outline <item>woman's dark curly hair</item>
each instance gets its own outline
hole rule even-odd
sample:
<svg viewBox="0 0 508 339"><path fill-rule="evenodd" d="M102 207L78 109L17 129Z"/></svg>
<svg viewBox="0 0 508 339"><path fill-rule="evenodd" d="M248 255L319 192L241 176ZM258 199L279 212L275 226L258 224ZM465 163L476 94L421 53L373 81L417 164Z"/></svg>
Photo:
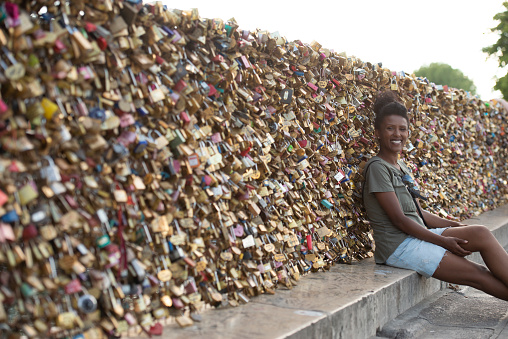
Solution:
<svg viewBox="0 0 508 339"><path fill-rule="evenodd" d="M383 121L387 116L393 115L397 115L405 118L409 125L409 119L406 108L401 102L397 95L392 91L385 91L378 94L375 101L373 109L376 115L374 123L375 129L380 129Z"/></svg>

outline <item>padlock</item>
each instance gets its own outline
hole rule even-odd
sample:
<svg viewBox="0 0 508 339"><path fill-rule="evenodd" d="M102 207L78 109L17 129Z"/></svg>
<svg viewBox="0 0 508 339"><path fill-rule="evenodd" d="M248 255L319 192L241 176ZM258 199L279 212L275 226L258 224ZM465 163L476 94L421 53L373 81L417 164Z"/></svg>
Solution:
<svg viewBox="0 0 508 339"><path fill-rule="evenodd" d="M95 297L89 294L86 294L79 297L77 307L78 305L79 310L84 313L87 314L94 313L97 308L97 301Z"/></svg>
<svg viewBox="0 0 508 339"><path fill-rule="evenodd" d="M17 193L19 197L20 204L22 205L26 205L35 199L39 197L37 186L33 179L30 175L25 175L22 182L23 183L21 187L19 188Z"/></svg>
<svg viewBox="0 0 508 339"><path fill-rule="evenodd" d="M55 164L53 160L50 156L45 156L41 159L43 159L42 164L43 167L41 168L40 173L41 178L45 179L49 183L56 181L58 182L61 181L61 177L60 173L59 168L55 166ZM47 162L47 166L44 165L44 161Z"/></svg>
<svg viewBox="0 0 508 339"><path fill-rule="evenodd" d="M152 86L149 86L149 94L150 100L152 104L155 104L165 99L165 95L164 93L158 84L154 84L152 89Z"/></svg>
<svg viewBox="0 0 508 339"><path fill-rule="evenodd" d="M178 247L180 246L176 246L169 252L170 260L173 262L175 262L184 258L185 257L185 253L182 248Z"/></svg>
<svg viewBox="0 0 508 339"><path fill-rule="evenodd" d="M153 139L157 149L160 150L167 146L169 143L168 139L164 136L158 131L156 130L152 130L151 132L150 130L149 136L152 136L154 132L158 136L154 139Z"/></svg>

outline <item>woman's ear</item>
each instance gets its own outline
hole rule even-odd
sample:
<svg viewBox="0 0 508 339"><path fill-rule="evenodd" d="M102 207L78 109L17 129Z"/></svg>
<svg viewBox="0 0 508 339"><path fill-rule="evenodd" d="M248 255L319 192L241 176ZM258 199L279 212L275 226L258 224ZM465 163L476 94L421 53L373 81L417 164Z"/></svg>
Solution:
<svg viewBox="0 0 508 339"><path fill-rule="evenodd" d="M379 133L377 129L375 129L374 134L376 140L379 139Z"/></svg>

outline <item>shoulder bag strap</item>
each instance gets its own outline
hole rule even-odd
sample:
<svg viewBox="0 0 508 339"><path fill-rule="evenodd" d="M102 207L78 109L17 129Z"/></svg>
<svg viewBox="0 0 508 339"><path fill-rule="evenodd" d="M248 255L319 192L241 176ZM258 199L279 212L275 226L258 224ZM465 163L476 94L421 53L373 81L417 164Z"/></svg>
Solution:
<svg viewBox="0 0 508 339"><path fill-rule="evenodd" d="M378 162L381 160L375 160L368 164L364 171L365 175L364 174L365 179L363 184L362 187L362 201L363 203L364 195L365 185L366 183L368 170L373 163Z"/></svg>
<svg viewBox="0 0 508 339"><path fill-rule="evenodd" d="M403 181L406 187L406 188L410 194L416 207L419 214L426 228L429 228L424 218L420 207L416 200L416 198L417 196L426 200L425 198L415 192L414 191L411 187L408 187L408 184L407 184ZM410 175L403 170L401 165L401 171L405 174Z"/></svg>

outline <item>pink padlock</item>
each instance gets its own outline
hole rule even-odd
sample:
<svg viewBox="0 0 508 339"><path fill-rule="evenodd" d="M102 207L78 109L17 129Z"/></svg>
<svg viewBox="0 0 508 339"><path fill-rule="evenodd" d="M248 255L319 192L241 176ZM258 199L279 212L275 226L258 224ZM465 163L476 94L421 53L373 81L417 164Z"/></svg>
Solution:
<svg viewBox="0 0 508 339"><path fill-rule="evenodd" d="M176 160L173 160L173 166L176 173L179 173L181 168L181 166L180 161Z"/></svg>
<svg viewBox="0 0 508 339"><path fill-rule="evenodd" d="M169 94L169 96L174 103L178 102L179 98L180 98L180 94L176 93L177 92L173 92Z"/></svg>
<svg viewBox="0 0 508 339"><path fill-rule="evenodd" d="M209 85L209 89L210 87L209 91L208 96L212 96L216 94L217 93L217 89L212 85Z"/></svg>
<svg viewBox="0 0 508 339"><path fill-rule="evenodd" d="M324 105L327 110L327 111L331 112L335 111L335 108L328 104L329 103L324 103L326 104Z"/></svg>
<svg viewBox="0 0 508 339"><path fill-rule="evenodd" d="M126 130L124 131L123 131L121 135L117 138L117 142L127 147L132 143L136 141L137 134L135 132Z"/></svg>
<svg viewBox="0 0 508 339"><path fill-rule="evenodd" d="M211 139L213 143L218 143L222 141L221 134L217 132L218 133L214 133L211 137Z"/></svg>
<svg viewBox="0 0 508 339"><path fill-rule="evenodd" d="M318 87L312 83L310 82L307 83L308 87L309 87L315 91L319 90L318 89Z"/></svg>
<svg viewBox="0 0 508 339"><path fill-rule="evenodd" d="M241 58L243 65L244 63L245 68L250 68L251 66L249 61L246 56L242 55Z"/></svg>
<svg viewBox="0 0 508 339"><path fill-rule="evenodd" d="M176 83L176 84L174 88L176 92L181 92L187 87L187 83L181 79Z"/></svg>
<svg viewBox="0 0 508 339"><path fill-rule="evenodd" d="M203 181L205 185L206 186L210 186L212 182L212 178L208 175L206 175L203 177Z"/></svg>
<svg viewBox="0 0 508 339"><path fill-rule="evenodd" d="M66 201L72 209L77 209L79 206L76 201L71 195L67 194L65 194L64 197Z"/></svg>
<svg viewBox="0 0 508 339"><path fill-rule="evenodd" d="M187 113L187 112L184 111L180 113L180 117L182 121L186 124L190 123L190 119Z"/></svg>
<svg viewBox="0 0 508 339"><path fill-rule="evenodd" d="M64 288L65 293L69 295L72 294L78 293L82 291L82 286L80 281L77 278L70 281Z"/></svg>
<svg viewBox="0 0 508 339"><path fill-rule="evenodd" d="M76 109L80 116L88 116L88 109L86 105L81 99L82 98L77 98L78 102L76 105Z"/></svg>
<svg viewBox="0 0 508 339"><path fill-rule="evenodd" d="M244 234L244 229L242 225L238 224L237 226L233 228L234 233L236 237L242 237Z"/></svg>
<svg viewBox="0 0 508 339"><path fill-rule="evenodd" d="M79 67L78 70L79 74L81 74L85 80L87 80L91 79L93 75L90 70L89 67Z"/></svg>
<svg viewBox="0 0 508 339"><path fill-rule="evenodd" d="M134 325L137 324L137 320L136 319L131 313L127 312L124 316L125 321L130 325Z"/></svg>
<svg viewBox="0 0 508 339"><path fill-rule="evenodd" d="M120 119L120 125L122 128L125 127L132 125L135 123L135 120L132 114L124 114Z"/></svg>
<svg viewBox="0 0 508 339"><path fill-rule="evenodd" d="M10 18L14 19L18 19L19 17L19 8L17 4L10 2L5 2L4 7L7 14Z"/></svg>
<svg viewBox="0 0 508 339"><path fill-rule="evenodd" d="M4 243L8 241L12 241L16 240L16 239L12 226L9 224L4 223L0 223L0 243Z"/></svg>
<svg viewBox="0 0 508 339"><path fill-rule="evenodd" d="M0 115L6 113L8 109L8 107L6 103L1 99L0 100Z"/></svg>
<svg viewBox="0 0 508 339"><path fill-rule="evenodd" d="M180 39L181 41L182 36L178 33L179 32L175 30L174 33L173 38L171 42L171 43L175 43L179 41Z"/></svg>

